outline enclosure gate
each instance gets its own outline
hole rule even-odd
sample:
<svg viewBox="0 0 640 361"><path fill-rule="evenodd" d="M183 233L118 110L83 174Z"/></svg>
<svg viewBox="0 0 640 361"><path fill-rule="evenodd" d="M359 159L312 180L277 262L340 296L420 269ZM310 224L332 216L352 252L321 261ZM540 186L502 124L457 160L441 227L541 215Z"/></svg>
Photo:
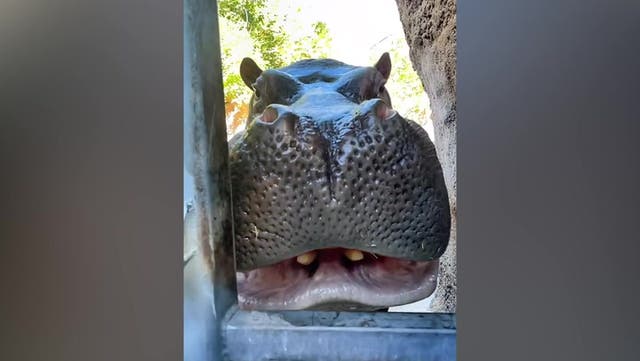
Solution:
<svg viewBox="0 0 640 361"><path fill-rule="evenodd" d="M294 311L268 312L244 311L237 308L229 174L217 9L216 0L184 0L184 91L185 143L188 147L184 164L194 179L196 191L195 203L185 219L184 310L184 357L186 361L223 360L241 361L272 360L456 360L456 322L454 314L431 314Z"/></svg>

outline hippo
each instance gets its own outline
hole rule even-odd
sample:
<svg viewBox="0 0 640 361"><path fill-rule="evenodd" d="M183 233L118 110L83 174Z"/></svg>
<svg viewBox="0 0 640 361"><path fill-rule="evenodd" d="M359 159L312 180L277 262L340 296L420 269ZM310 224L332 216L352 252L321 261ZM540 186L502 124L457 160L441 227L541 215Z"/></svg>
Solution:
<svg viewBox="0 0 640 361"><path fill-rule="evenodd" d="M448 246L451 222L448 198L441 167L433 144L425 130L393 109L390 96L385 86L391 71L391 61L387 52L372 66L354 66L332 59L306 59L282 68L263 70L249 57L241 61L240 72L243 81L253 92L245 130L229 140L229 164L232 186L232 200L238 295L239 306L244 309L277 310L296 310L303 309L372 311L409 303L428 297L435 289L438 270L438 260Z"/></svg>

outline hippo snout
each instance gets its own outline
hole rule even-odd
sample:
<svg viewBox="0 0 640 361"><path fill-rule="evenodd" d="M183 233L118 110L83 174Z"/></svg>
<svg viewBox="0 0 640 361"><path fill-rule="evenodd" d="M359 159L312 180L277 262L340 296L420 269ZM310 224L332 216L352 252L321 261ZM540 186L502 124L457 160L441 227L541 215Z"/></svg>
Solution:
<svg viewBox="0 0 640 361"><path fill-rule="evenodd" d="M410 302L433 292L438 260L448 244L450 225L449 203L441 168L433 144L424 130L413 121L405 119L390 106L390 100L383 86L390 68L384 55L375 67L355 67L329 60L305 61L274 71L260 71L253 63L245 64L245 82L257 91L245 133L230 141L230 157L236 260L239 276L239 293L246 307L260 306L281 309L308 307L326 303L388 305ZM268 94L280 91L285 95ZM379 300L371 301L372 294Z"/></svg>
<svg viewBox="0 0 640 361"><path fill-rule="evenodd" d="M421 261L432 260L442 255L448 240L448 201L442 175L432 144L418 133L417 129L379 99L371 99L356 105L334 94L317 93L301 99L302 103L289 106L275 104L267 107L247 130L242 142L231 152L231 161L235 223L237 266L239 270L247 270L272 264L314 249L334 247L354 248L389 256Z"/></svg>

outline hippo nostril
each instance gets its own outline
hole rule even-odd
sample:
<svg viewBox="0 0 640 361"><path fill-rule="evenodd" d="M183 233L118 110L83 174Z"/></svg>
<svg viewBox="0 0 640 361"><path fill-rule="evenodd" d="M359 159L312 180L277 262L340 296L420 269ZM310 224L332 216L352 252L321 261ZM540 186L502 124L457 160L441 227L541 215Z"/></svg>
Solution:
<svg viewBox="0 0 640 361"><path fill-rule="evenodd" d="M381 101L376 104L374 112L379 119L387 119L389 115L390 111L388 106L382 101Z"/></svg>
<svg viewBox="0 0 640 361"><path fill-rule="evenodd" d="M260 118L261 121L267 123L273 123L278 117L278 111L271 107L267 107L263 112Z"/></svg>
<svg viewBox="0 0 640 361"><path fill-rule="evenodd" d="M366 114L367 116L360 118L363 128L373 128L378 125L386 127L387 120L395 116L396 112L384 101L380 99L372 99L363 103L360 108L362 114ZM366 143L371 144L373 140L369 139Z"/></svg>
<svg viewBox="0 0 640 361"><path fill-rule="evenodd" d="M396 115L396 111L392 108L387 105L384 101L379 101L376 105L374 111L377 118L382 120L386 120L391 118L395 116Z"/></svg>
<svg viewBox="0 0 640 361"><path fill-rule="evenodd" d="M275 133L276 132L280 131L291 135L295 134L296 126L299 119L299 116L293 113L288 106L286 106L279 104L271 104L259 115L258 119L260 123L272 125L276 127ZM270 133L273 134L270 126ZM279 139L278 143L283 139Z"/></svg>

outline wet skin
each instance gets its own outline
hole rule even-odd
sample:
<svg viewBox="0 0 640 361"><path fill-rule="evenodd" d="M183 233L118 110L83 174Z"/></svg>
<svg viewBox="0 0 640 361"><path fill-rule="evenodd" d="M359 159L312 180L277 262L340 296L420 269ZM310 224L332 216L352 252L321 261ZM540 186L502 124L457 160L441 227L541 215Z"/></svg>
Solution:
<svg viewBox="0 0 640 361"><path fill-rule="evenodd" d="M283 68L263 71L250 59L245 59L240 67L243 79L254 91L246 130L230 140L230 165L232 184L235 242L239 300L241 307L259 309L326 309L369 310L409 303L429 296L435 288L439 258L448 244L450 225L449 203L441 168L433 144L423 129L391 108L391 100L384 86L392 68L386 52L373 67L352 66L333 60L304 60Z"/></svg>

